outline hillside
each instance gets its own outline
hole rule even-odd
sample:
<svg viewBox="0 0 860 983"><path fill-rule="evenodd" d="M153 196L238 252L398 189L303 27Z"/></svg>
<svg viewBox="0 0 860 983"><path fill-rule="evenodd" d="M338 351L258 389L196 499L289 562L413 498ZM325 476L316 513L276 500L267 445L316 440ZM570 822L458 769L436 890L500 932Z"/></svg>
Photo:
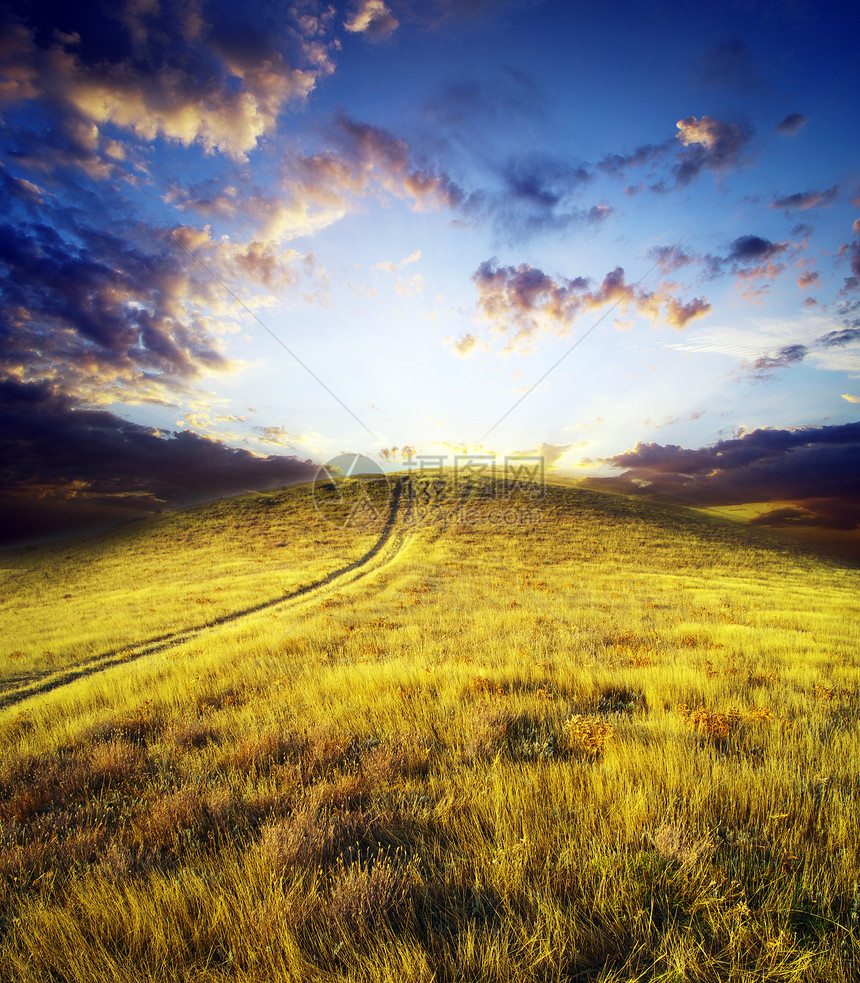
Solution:
<svg viewBox="0 0 860 983"><path fill-rule="evenodd" d="M860 570L768 535L698 513L552 483L540 499L510 485L391 475L390 481L359 481L320 504L308 485L230 499L137 522L98 536L0 555L3 639L0 683L0 978L14 980L543 980L854 980L860 970L858 652Z"/></svg>

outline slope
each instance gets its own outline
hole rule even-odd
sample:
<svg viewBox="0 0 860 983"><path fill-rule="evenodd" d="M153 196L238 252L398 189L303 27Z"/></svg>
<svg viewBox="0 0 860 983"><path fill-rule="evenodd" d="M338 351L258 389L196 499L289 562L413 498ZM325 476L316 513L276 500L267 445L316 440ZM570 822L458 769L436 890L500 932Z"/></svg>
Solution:
<svg viewBox="0 0 860 983"><path fill-rule="evenodd" d="M36 672L46 631L69 672L84 652L81 622L64 620L53 610L65 582L86 586L86 638L134 634L125 620L117 628L93 570L128 569L148 557L148 604L157 607L139 638L150 639L157 624L172 626L172 646L69 682L0 710L0 928L0 977L14 979L454 980L669 979L852 980L857 968L858 717L858 570L707 516L553 484L538 499L506 482L461 484L444 475L412 479L371 536L315 524L308 489L235 500L191 511L111 537L80 541L63 575L51 549L6 558L31 589L14 595L23 628L8 625ZM256 569L275 541L295 543L292 559ZM188 601L215 582L221 589L218 612ZM235 597L213 567L232 550ZM204 547L197 555L177 544L177 530ZM237 541L253 535L256 547L238 555Z"/></svg>

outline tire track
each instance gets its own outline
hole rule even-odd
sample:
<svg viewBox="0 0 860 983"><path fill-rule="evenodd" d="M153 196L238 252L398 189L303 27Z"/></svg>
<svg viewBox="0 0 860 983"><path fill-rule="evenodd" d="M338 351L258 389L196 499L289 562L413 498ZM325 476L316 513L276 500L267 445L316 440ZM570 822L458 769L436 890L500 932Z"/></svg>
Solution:
<svg viewBox="0 0 860 983"><path fill-rule="evenodd" d="M0 710L116 666L133 662L145 656L160 653L201 637L224 626L243 620L264 611L278 609L310 609L334 591L334 587L349 586L391 562L404 546L407 538L406 523L412 512L414 498L411 480L399 477L395 486L385 523L378 539L368 551L360 557L311 584L300 587L290 593L216 618L211 621L93 657L82 663L0 695ZM397 521L404 495L406 499L403 518L399 528Z"/></svg>

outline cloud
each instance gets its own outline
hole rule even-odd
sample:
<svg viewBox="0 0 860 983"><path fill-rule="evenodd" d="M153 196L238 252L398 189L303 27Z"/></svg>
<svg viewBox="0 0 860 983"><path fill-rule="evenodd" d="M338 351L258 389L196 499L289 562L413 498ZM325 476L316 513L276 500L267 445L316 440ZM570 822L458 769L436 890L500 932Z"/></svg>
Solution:
<svg viewBox="0 0 860 983"><path fill-rule="evenodd" d="M350 190L365 193L374 186L396 197L411 199L415 210L442 206L453 207L461 203L464 197L463 192L445 172L436 170L427 162L416 160L408 144L382 128L355 120L342 111L336 118L332 132L336 146L340 153L340 161L325 155L305 159L303 163L310 173L319 169L325 178L327 171L335 175L334 187L345 179Z"/></svg>
<svg viewBox="0 0 860 983"><path fill-rule="evenodd" d="M146 244L119 239L73 222L69 226L19 222L0 224L0 263L3 309L0 319L0 376L54 379L86 400L99 402L110 398L138 401L145 399L169 400L205 373L228 370L231 366L221 349L220 330L204 309L223 307L223 299L216 295L208 278L193 270L163 229L139 229Z"/></svg>
<svg viewBox="0 0 860 983"><path fill-rule="evenodd" d="M860 403L860 397L848 394L842 394L841 398L842 398L851 403Z"/></svg>
<svg viewBox="0 0 860 983"><path fill-rule="evenodd" d="M826 191L818 191L798 192L787 196L775 198L770 204L769 208L789 210L807 210L832 203L838 192L838 186L834 186Z"/></svg>
<svg viewBox="0 0 860 983"><path fill-rule="evenodd" d="M817 344L822 347L826 348L837 347L843 347L849 344L860 341L860 322L855 322L854 324L839 330L834 330L829 332L817 339Z"/></svg>
<svg viewBox="0 0 860 983"><path fill-rule="evenodd" d="M457 208L463 201L465 194L446 173L417 158L409 144L382 128L358 121L342 111L336 115L323 135L328 145L316 153L285 152L281 162L281 173L274 189L265 191L252 187L238 187L242 180L237 174L235 183L204 182L184 188L172 184L164 198L180 210L191 210L205 219L230 221L230 228L243 227L256 239L283 242L316 234L356 210L364 198L390 196L409 202L416 212L443 207Z"/></svg>
<svg viewBox="0 0 860 983"><path fill-rule="evenodd" d="M806 291L810 287L820 282L820 276L818 271L812 270L804 270L799 276L797 280L797 286Z"/></svg>
<svg viewBox="0 0 860 983"><path fill-rule="evenodd" d="M750 524L789 529L807 527L815 527L845 531L850 531L858 528L858 511L854 503L841 500L818 499L811 498L798 505L776 508L750 519Z"/></svg>
<svg viewBox="0 0 860 983"><path fill-rule="evenodd" d="M744 235L732 241L726 261L730 263L746 264L752 262L759 262L770 259L788 249L786 243L774 243L756 235Z"/></svg>
<svg viewBox="0 0 860 983"><path fill-rule="evenodd" d="M757 374L763 374L775 369L788 367L803 361L809 352L808 348L800 343L782 347L774 356L766 355L762 356L755 361L753 369Z"/></svg>
<svg viewBox="0 0 860 983"><path fill-rule="evenodd" d="M769 288L761 282L776 279L786 268L785 262L779 262L777 258L789 252L791 247L788 242L776 243L754 234L739 236L731 242L725 256L708 255L702 258L708 278L715 278L728 274L735 275L737 284L745 296L754 298L759 296Z"/></svg>
<svg viewBox="0 0 860 983"><path fill-rule="evenodd" d="M531 153L510 159L499 169L507 194L512 198L543 208L555 208L571 190L592 180L592 175L587 168L550 156Z"/></svg>
<svg viewBox="0 0 860 983"><path fill-rule="evenodd" d="M618 478L595 479L596 484L701 507L766 502L795 502L792 508L805 510L803 521L823 525L840 524L836 527L846 529L860 527L860 422L836 426L806 427L789 430L760 429L698 449L687 449L680 446L638 443L633 449L605 459L601 462L624 471ZM786 513L774 517L776 522L800 521Z"/></svg>
<svg viewBox="0 0 860 983"><path fill-rule="evenodd" d="M459 356L464 357L473 353L478 344L478 339L473 333L466 333L457 340L447 339L447 341Z"/></svg>
<svg viewBox="0 0 860 983"><path fill-rule="evenodd" d="M691 320L708 312L711 304L702 297L683 303L673 296L665 285L655 291L638 290L626 284L623 268L618 267L608 273L598 286L592 286L590 279L583 277L555 279L538 268L525 264L514 267L498 266L494 258L481 264L472 277L478 291L478 311L496 333L506 338L506 350L531 346L538 335L544 333L566 336L581 315L609 304L620 304L622 312L631 307L656 325L661 323L680 329Z"/></svg>
<svg viewBox="0 0 860 983"><path fill-rule="evenodd" d="M547 115L548 100L533 78L517 68L505 65L494 77L464 78L445 86L427 102L424 112L427 124L445 144L459 145L464 149L470 149L475 135L479 134L482 139L493 140L497 138L499 124L541 120Z"/></svg>
<svg viewBox="0 0 860 983"><path fill-rule="evenodd" d="M263 444L269 444L277 446L293 447L304 442L302 436L291 433L281 426L255 426L253 429L257 436L257 441Z"/></svg>
<svg viewBox="0 0 860 983"><path fill-rule="evenodd" d="M600 171L614 177L623 177L630 168L646 165L661 158L671 145L668 141L661 144L650 144L642 145L629 154L622 154L612 153L604 156L595 166Z"/></svg>
<svg viewBox="0 0 860 983"><path fill-rule="evenodd" d="M657 263L663 272L667 274L675 271L688 265L695 264L701 261L701 257L686 252L680 248L666 245L652 247L647 254L647 258Z"/></svg>
<svg viewBox="0 0 860 983"><path fill-rule="evenodd" d="M860 237L849 244L844 244L840 246L837 254L840 257L848 256L851 275L844 279L843 293L849 293L856 290L860 287Z"/></svg>
<svg viewBox="0 0 860 983"><path fill-rule="evenodd" d="M411 445L403 445L402 447L394 446L390 448L383 448L379 451L379 455L383 460L390 461L409 461L416 455L416 447Z"/></svg>
<svg viewBox="0 0 860 983"><path fill-rule="evenodd" d="M108 411L75 407L74 401L47 382L28 383L5 379L0 384L0 476L4 490L4 526L0 538L14 538L16 509L25 515L30 501L43 498L50 508L67 502L90 505L90 511L80 511L77 521L92 521L94 507L130 507L144 512L313 478L317 468L312 462L284 456L261 457L188 431L167 434L130 422Z"/></svg>
<svg viewBox="0 0 860 983"><path fill-rule="evenodd" d="M363 0L353 14L344 24L345 29L352 33L363 33L373 40L382 40L390 37L399 26L399 22L382 0Z"/></svg>
<svg viewBox="0 0 860 983"><path fill-rule="evenodd" d="M685 303L679 301L673 297L668 296L661 299L665 306L664 319L669 326L680 329L686 326L689 321L709 313L711 309L711 303L704 298L695 298Z"/></svg>
<svg viewBox="0 0 860 983"><path fill-rule="evenodd" d="M317 287L326 284L325 273L317 268L315 255L281 247L276 240L262 238L249 241L237 241L225 235L216 240L210 227L206 225L201 229L190 226L181 226L171 230L171 235L177 239L202 263L211 271L230 283L241 283L246 290L245 304L253 305L254 299L247 287L258 285L275 294L282 294L289 288L296 288L301 280L314 280Z"/></svg>
<svg viewBox="0 0 860 983"><path fill-rule="evenodd" d="M673 169L676 183L679 187L688 184L704 170L710 170L719 175L742 162L742 154L752 135L749 128L740 124L725 122L705 115L700 118L690 116L678 121L676 125L678 132L676 136L686 149L678 154Z"/></svg>
<svg viewBox="0 0 860 983"><path fill-rule="evenodd" d="M794 112L789 114L776 125L776 131L785 136L794 136L798 134L808 121L808 118L799 112Z"/></svg>
<svg viewBox="0 0 860 983"><path fill-rule="evenodd" d="M548 99L531 77L506 65L496 77L463 80L445 87L425 106L425 132L433 135L428 141L434 155L444 155L452 167L481 176L479 185L460 201L460 210L467 222L490 224L500 239L511 242L525 240L537 234L556 232L601 221L612 212L603 202L591 208L578 198L594 177L594 169L577 160L533 150L510 153L510 133L519 125L533 130L538 124L552 125L547 112Z"/></svg>
<svg viewBox="0 0 860 983"><path fill-rule="evenodd" d="M404 297L423 292L424 282L423 276L419 273L407 278L405 277L398 277L395 287L396 292Z"/></svg>
<svg viewBox="0 0 860 983"><path fill-rule="evenodd" d="M395 273L396 271L414 263L421 259L422 254L421 250L414 250L411 254L396 262L388 260L378 262L371 267L371 269L391 273Z"/></svg>
<svg viewBox="0 0 860 983"><path fill-rule="evenodd" d="M3 45L6 58L0 90L7 101L40 101L73 123L98 129L109 124L130 132L140 141L150 143L159 138L244 159L264 135L274 131L278 117L289 102L303 102L314 88L319 77L332 71L331 15L305 18L295 9L276 27L257 18L246 7L240 24L228 5L210 4L203 13L192 4L130 5L121 13L95 3L83 8L73 5L64 8L64 33L55 30L53 4L38 1L21 7L20 19L7 21Z"/></svg>
<svg viewBox="0 0 860 983"><path fill-rule="evenodd" d="M538 456L543 458L545 467L552 468L574 445L572 444L559 445L545 442L539 444L534 449L523 451L518 451L511 457L531 457ZM589 442L584 442L575 446L583 447Z"/></svg>
<svg viewBox="0 0 860 983"><path fill-rule="evenodd" d="M75 204L64 205L52 196L38 206L29 187L0 173L0 288L0 380L45 381L83 407L117 401L127 404L146 402L174 403L185 397L208 376L234 371L239 367L226 354L225 335L239 329L245 313L223 284L242 283L244 305L253 307L265 300L253 288L279 293L309 285L312 290L322 289L325 280L313 257L260 240L215 239L208 227L180 226L173 230L130 220L120 236L97 225L112 203L104 194L95 212Z"/></svg>
<svg viewBox="0 0 860 983"><path fill-rule="evenodd" d="M641 145L630 153L609 153L594 165L595 169L614 178L624 178L632 168L655 164L651 184L646 188L654 193L665 194L671 189L669 175L660 176L660 171L657 167L665 158L671 161L669 172L676 189L688 185L704 171L709 170L718 176L745 163L744 153L753 134L749 125L719 120L705 114L699 118L692 116L677 121L675 139ZM646 189L642 181L635 185L629 185L624 192L630 197ZM678 150L678 141L682 144L682 149Z"/></svg>
<svg viewBox="0 0 860 983"><path fill-rule="evenodd" d="M806 360L817 369L847 373L860 378L860 320L852 320L850 307L842 311L843 329L832 329L833 317L805 314L801 317L772 319L758 318L739 323L724 324L711 331L699 330L695 336L669 346L677 350L724 355L737 360L744 371L768 377L773 370L792 367Z"/></svg>
<svg viewBox="0 0 860 983"><path fill-rule="evenodd" d="M426 29L435 29L447 22L452 22L460 26L467 25L479 25L491 18L497 17L508 8L528 8L533 0L391 0L402 22L409 20Z"/></svg>

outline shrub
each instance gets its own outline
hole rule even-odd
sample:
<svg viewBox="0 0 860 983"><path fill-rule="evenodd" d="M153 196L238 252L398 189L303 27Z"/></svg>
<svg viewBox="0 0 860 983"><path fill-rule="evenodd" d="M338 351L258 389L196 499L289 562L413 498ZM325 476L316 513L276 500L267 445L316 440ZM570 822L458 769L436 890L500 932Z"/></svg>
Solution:
<svg viewBox="0 0 860 983"><path fill-rule="evenodd" d="M573 754L594 759L602 755L608 742L612 739L614 732L613 725L598 717L576 714L566 721L564 727L565 742L568 750Z"/></svg>

